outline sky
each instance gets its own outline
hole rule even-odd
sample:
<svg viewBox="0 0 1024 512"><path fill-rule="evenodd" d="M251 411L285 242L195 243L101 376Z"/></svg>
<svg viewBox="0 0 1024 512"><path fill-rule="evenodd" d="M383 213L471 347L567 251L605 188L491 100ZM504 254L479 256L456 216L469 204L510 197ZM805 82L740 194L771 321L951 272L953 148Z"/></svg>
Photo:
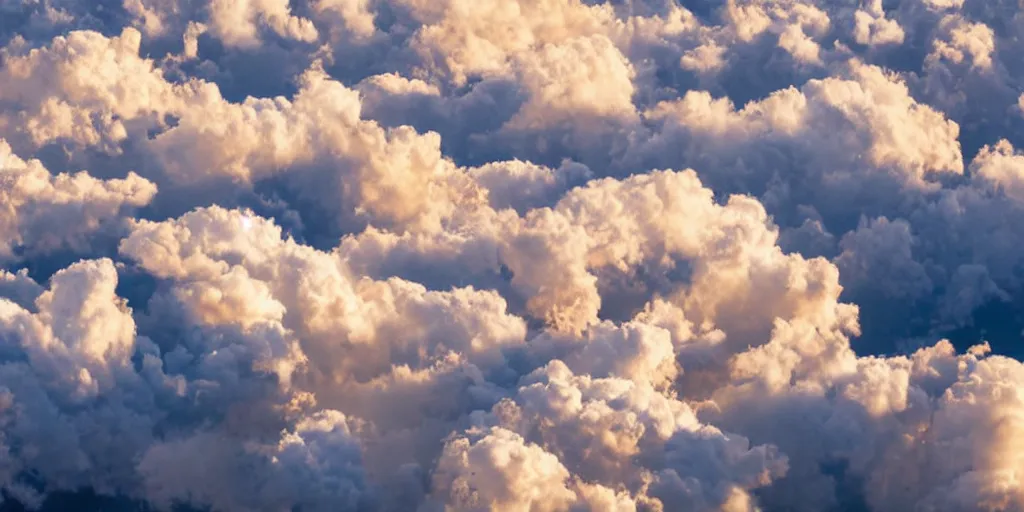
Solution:
<svg viewBox="0 0 1024 512"><path fill-rule="evenodd" d="M0 0L0 510L357 512L1024 511L1024 59L1024 4L1003 0Z"/></svg>

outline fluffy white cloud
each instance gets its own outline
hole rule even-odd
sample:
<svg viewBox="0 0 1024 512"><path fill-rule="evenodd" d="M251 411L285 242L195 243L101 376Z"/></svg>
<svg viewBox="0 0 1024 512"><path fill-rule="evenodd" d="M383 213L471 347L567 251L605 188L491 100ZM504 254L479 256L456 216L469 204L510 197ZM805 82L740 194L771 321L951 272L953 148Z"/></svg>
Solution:
<svg viewBox="0 0 1024 512"><path fill-rule="evenodd" d="M15 40L2 50L4 67L0 74L0 100L9 105L0 116L0 129L18 148L22 146L34 148L56 141L97 148L116 153L134 124L144 130L163 122L164 113L173 111L177 102L176 93L182 92L182 86L176 86L165 81L153 61L139 57L142 35L134 28L125 28L118 37L108 38L94 31L76 31L54 38L48 47L38 48L24 40Z"/></svg>
<svg viewBox="0 0 1024 512"><path fill-rule="evenodd" d="M807 204L827 214L830 207L850 212L850 205L835 202L857 201L870 202L874 193L884 202L893 187L928 188L927 178L936 173L963 173L963 164L957 137L959 127L928 106L915 101L904 84L883 69L853 61L843 76L806 82L800 89L787 88L737 110L727 98L715 98L706 92L690 91L678 100L661 103L646 115L663 126L662 131L650 140L646 155L637 157L675 166L680 161L699 168L711 186L765 194L769 205L774 208L776 203Z"/></svg>
<svg viewBox="0 0 1024 512"><path fill-rule="evenodd" d="M103 232L124 232L125 217L131 217L132 211L150 202L158 190L153 183L132 172L122 179L100 180L85 171L53 175L37 160L23 160L13 153L9 144L0 138L0 238L0 261L37 257L61 249L70 249L76 252L88 252L91 239Z"/></svg>

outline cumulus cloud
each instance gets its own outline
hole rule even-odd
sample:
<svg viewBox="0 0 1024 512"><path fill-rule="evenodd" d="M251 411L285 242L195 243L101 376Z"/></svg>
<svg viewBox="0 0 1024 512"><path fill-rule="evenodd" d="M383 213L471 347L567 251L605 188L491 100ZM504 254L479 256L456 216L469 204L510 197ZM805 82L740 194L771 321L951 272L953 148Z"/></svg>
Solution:
<svg viewBox="0 0 1024 512"><path fill-rule="evenodd" d="M1022 365L1024 196L1021 15L1015 2L971 0L432 1L414 0L121 0L0 2L0 495L28 509L87 508L83 495L156 510L485 511L1024 510Z"/></svg>
<svg viewBox="0 0 1024 512"><path fill-rule="evenodd" d="M157 186L132 171L123 179L100 180L85 172L52 174L36 159L26 161L13 154L8 143L0 138L0 199L3 205L0 222L0 261L37 257L61 249L69 249L81 253L87 253L93 240L105 232L113 234L124 231L126 217L130 218L133 211L149 203L157 192Z"/></svg>

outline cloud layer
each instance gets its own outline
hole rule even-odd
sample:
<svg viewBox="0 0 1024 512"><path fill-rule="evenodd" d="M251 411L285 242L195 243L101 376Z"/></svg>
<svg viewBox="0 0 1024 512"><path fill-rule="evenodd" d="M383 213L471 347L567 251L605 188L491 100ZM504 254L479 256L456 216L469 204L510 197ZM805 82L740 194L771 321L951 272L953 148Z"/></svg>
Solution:
<svg viewBox="0 0 1024 512"><path fill-rule="evenodd" d="M1016 2L985 0L611 0L103 0L0 0L0 506L45 510L132 507L150 510L303 511L978 511L1024 511L1024 255L1024 15Z"/></svg>

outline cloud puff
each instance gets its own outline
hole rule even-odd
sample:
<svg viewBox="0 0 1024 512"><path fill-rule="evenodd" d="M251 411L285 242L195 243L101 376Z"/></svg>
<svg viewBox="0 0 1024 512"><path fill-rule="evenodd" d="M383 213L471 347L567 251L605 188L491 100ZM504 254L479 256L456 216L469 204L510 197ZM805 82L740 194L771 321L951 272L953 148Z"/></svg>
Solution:
<svg viewBox="0 0 1024 512"><path fill-rule="evenodd" d="M117 272L111 260L81 261L54 275L49 288L34 299L33 312L7 300L0 302L5 358L3 377L6 474L3 487L18 499L37 506L45 493L89 487L101 493L120 494L164 506L178 501L224 509L261 508L268 502L284 508L300 504L324 508L346 499L358 504L367 497L357 448L355 452L342 413L327 410L291 420L295 426L261 448L251 444L276 433L273 426L302 411L302 395L281 396L282 391L259 383L262 364L258 358L260 332L245 333L233 343L198 348L196 361L180 350L161 359L159 348L146 337L137 337L131 311L115 293ZM263 464L278 487L261 489L267 494L256 496L242 486L250 479L233 480L253 464ZM191 420L190 404L211 407L200 423ZM195 466L221 468L209 474L194 473ZM311 458L324 459L316 466L306 465ZM237 407L249 409L245 418Z"/></svg>
<svg viewBox="0 0 1024 512"><path fill-rule="evenodd" d="M10 106L0 118L0 127L7 138L16 142L15 147L35 148L56 141L117 152L120 145L128 136L133 123L145 130L163 120L162 115L174 107L175 87L164 80L151 59L139 58L142 35L134 28L125 28L118 37L108 38L94 31L77 31L55 37L47 48L38 48L24 40L15 40L2 50L4 69L0 71L1 99Z"/></svg>
<svg viewBox="0 0 1024 512"><path fill-rule="evenodd" d="M41 256L60 249L69 249L81 253L88 253L92 240L103 233L116 234L124 229L125 219L131 216L133 211L149 203L158 191L154 184L132 172L122 179L100 180L85 171L53 175L37 159L26 161L13 154L8 143L0 138L0 199L3 205L0 217L0 260L16 260Z"/></svg>

